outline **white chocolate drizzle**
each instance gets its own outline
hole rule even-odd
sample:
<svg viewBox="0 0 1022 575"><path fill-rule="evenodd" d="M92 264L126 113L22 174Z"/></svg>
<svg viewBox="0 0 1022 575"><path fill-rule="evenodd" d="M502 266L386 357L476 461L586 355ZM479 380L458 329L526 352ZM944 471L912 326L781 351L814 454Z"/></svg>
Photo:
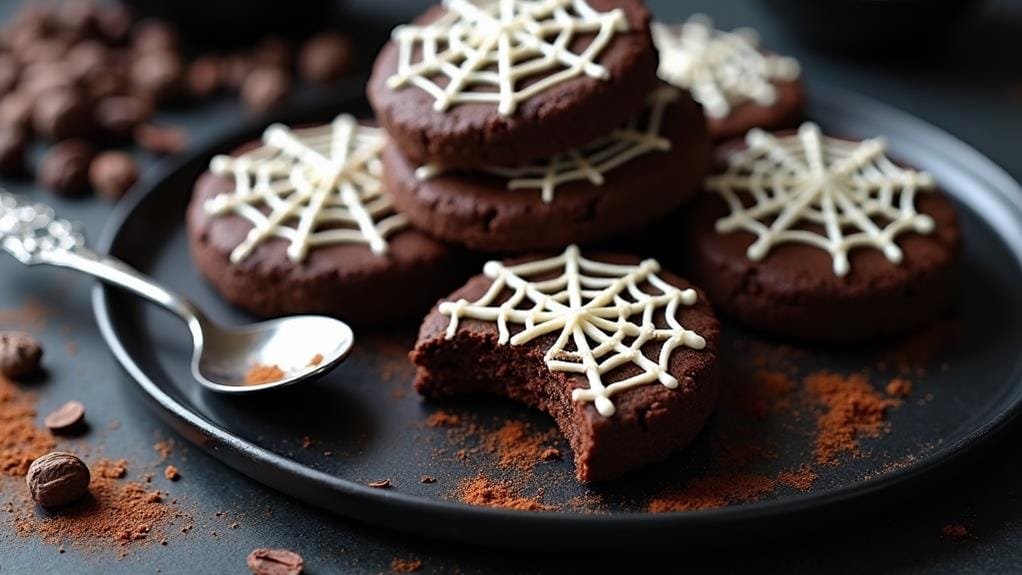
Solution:
<svg viewBox="0 0 1022 575"><path fill-rule="evenodd" d="M683 346L698 350L706 346L704 338L683 326L677 318L679 306L695 304L697 295L693 289L679 289L656 276L661 266L651 258L636 265L613 264L585 259L574 244L558 256L509 266L493 260L485 265L483 273L494 280L485 294L473 303L464 299L440 304L439 311L451 318L445 335L449 339L456 335L461 317L497 323L500 344L520 345L547 334L559 332L557 339L545 354L546 365L550 371L585 374L589 388L572 391L572 401L593 402L600 415L610 417L616 412L611 395L636 386L658 382L670 389L678 388L679 382L669 371L669 360L674 349ZM628 365L636 365L642 372L616 381L607 381L616 371ZM662 341L657 360L651 360L641 350L650 341ZM666 327L656 327L656 315L661 309ZM523 328L512 335L508 324L520 324ZM499 299L508 291L512 293L505 299Z"/></svg>
<svg viewBox="0 0 1022 575"><path fill-rule="evenodd" d="M504 116L513 114L520 103L563 82L582 75L598 79L607 79L610 73L596 60L618 32L628 31L628 24L624 12L618 9L607 12L597 12L583 0L444 0L445 15L424 26L405 25L395 29L391 38L399 45L398 69L387 81L392 90L411 84L429 93L435 100L434 108L439 112L461 103L496 103L499 113ZM591 41L579 54L571 50L572 40L581 35L592 35Z"/></svg>
<svg viewBox="0 0 1022 575"><path fill-rule="evenodd" d="M301 263L313 247L331 244L365 244L374 254L383 255L388 251L387 237L408 226L405 217L395 212L389 199L383 192L381 151L386 137L380 129L360 125L353 116L340 115L330 124L294 130L281 125L272 125L264 132L262 146L237 156L219 155L210 160L211 173L234 178L235 190L212 197L203 206L210 215L237 214L253 224L246 238L231 252L230 260L236 264L247 258L258 245L272 238L281 238L290 242L287 253L290 260Z"/></svg>
<svg viewBox="0 0 1022 575"><path fill-rule="evenodd" d="M765 54L759 50L759 35L752 29L742 28L729 32L715 30L711 19L704 15L694 15L682 25L676 26L654 23L651 29L660 57L658 74L662 80L691 91L694 99L702 104L708 116L719 119L727 117L736 106L750 102L763 106L774 105L777 96L774 82L791 82L800 76L800 66L794 58Z"/></svg>
<svg viewBox="0 0 1022 575"><path fill-rule="evenodd" d="M758 129L751 130L746 136L747 148L731 154L726 172L707 178L706 188L721 195L732 212L715 223L719 234L743 230L755 234L758 238L748 247L747 256L754 261L762 260L775 245L786 242L807 244L827 251L833 257L833 272L844 277L849 271L848 252L857 247L871 247L881 251L892 264L902 261L902 251L895 242L896 236L904 232L931 233L935 226L933 218L915 211L914 200L916 192L934 189L935 184L931 174L900 167L885 156L886 143L880 138L856 142L822 136L818 125L805 122L794 136L777 137Z"/></svg>
<svg viewBox="0 0 1022 575"><path fill-rule="evenodd" d="M507 179L507 190L530 189L539 189L543 203L550 203L554 200L556 187L574 181L586 180L596 187L604 183L606 174L636 158L654 152L667 152L673 147L671 141L660 134L666 107L679 98L678 90L664 85L653 92L648 99L645 110L622 127L581 147L568 150L544 160L516 167L504 167L496 166L481 168L480 172ZM427 164L416 169L416 177L421 181L442 175L446 171L437 164ZM645 126L640 125L644 119Z"/></svg>

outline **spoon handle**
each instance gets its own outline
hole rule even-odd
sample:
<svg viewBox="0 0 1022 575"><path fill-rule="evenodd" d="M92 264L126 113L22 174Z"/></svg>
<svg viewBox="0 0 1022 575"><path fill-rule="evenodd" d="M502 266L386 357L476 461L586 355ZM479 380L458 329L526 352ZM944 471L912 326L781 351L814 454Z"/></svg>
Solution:
<svg viewBox="0 0 1022 575"><path fill-rule="evenodd" d="M188 323L193 332L200 329L205 320L201 312L184 298L165 288L118 259L96 253L87 247L79 226L55 216L53 209L41 203L32 203L0 189L0 247L26 265L47 264L76 270L131 291L160 305L177 314Z"/></svg>

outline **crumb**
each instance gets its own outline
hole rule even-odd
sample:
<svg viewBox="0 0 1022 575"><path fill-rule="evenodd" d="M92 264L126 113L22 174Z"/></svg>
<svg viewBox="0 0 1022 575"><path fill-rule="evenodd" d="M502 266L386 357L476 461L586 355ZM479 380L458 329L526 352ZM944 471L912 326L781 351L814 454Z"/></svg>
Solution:
<svg viewBox="0 0 1022 575"><path fill-rule="evenodd" d="M540 453L540 460L549 462L552 461L559 460L563 457L559 449L553 448L547 448Z"/></svg>
<svg viewBox="0 0 1022 575"><path fill-rule="evenodd" d="M392 482L388 479L383 479L381 480L373 481L367 484L369 487L373 488L382 489L386 489L392 487Z"/></svg>
<svg viewBox="0 0 1022 575"><path fill-rule="evenodd" d="M172 465L168 465L164 471L164 477L169 480L174 481L178 480L181 476L177 468Z"/></svg>
<svg viewBox="0 0 1022 575"><path fill-rule="evenodd" d="M423 475L420 480L421 483L426 484L431 484L436 482L436 478L428 475Z"/></svg>
<svg viewBox="0 0 1022 575"><path fill-rule="evenodd" d="M396 558L392 560L390 568L393 573L405 573L416 572L421 569L423 564L421 560L415 559L410 559L406 560L404 559Z"/></svg>
<svg viewBox="0 0 1022 575"><path fill-rule="evenodd" d="M325 357L321 354L317 353L309 360L308 366L311 367L319 366L322 362Z"/></svg>
<svg viewBox="0 0 1022 575"><path fill-rule="evenodd" d="M302 437L301 442L301 447L304 449L308 449L312 447L313 443L312 438L307 435L306 435Z"/></svg>
<svg viewBox="0 0 1022 575"><path fill-rule="evenodd" d="M893 378L885 387L885 391L889 396L901 398L909 396L912 390L912 383L903 378Z"/></svg>

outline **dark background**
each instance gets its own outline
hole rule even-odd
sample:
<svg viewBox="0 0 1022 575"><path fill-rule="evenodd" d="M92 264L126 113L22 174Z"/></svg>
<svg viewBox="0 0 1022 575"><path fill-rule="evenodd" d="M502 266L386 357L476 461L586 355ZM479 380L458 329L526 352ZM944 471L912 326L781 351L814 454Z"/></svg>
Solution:
<svg viewBox="0 0 1022 575"><path fill-rule="evenodd" d="M329 516L254 483L179 440L170 462L182 470L183 479L171 485L156 479L156 487L170 491L197 520L190 535L172 537L168 546L151 545L135 548L122 560L112 551L59 550L32 538L18 537L6 518L0 517L0 573L245 573L244 558L253 547L276 546L294 549L304 555L309 573L386 572L394 558L423 560L423 572L551 572L636 569L645 557L606 558L615 542L601 541L573 556L551 556L466 547L409 538ZM839 54L806 44L791 36L779 18L792 22L792 12L782 15L753 0L650 1L657 18L675 22L696 11L710 13L721 28L749 25L759 29L768 47L800 58L805 77L864 93L930 121L978 148L1020 180L1022 172L1022 1L992 0L959 19L955 27L935 33L928 19L941 2L908 2L920 16L897 26L911 53L896 55L882 49L869 56ZM870 516L819 532L750 545L684 550L682 540L667 559L680 570L819 572L1021 572L1022 564L1022 503L1019 499L1022 471L1017 458L1022 429L1017 425L971 465L942 484ZM37 385L41 414L73 397L86 403L93 428L88 440L99 456L126 458L149 471L160 470L152 443L174 435L154 417L105 347L96 330L89 301L90 281L61 271L24 268L0 254L0 310L17 308L34 299L51 311L41 336L47 346L47 377ZM350 0L339 26L358 32L366 61L391 27L417 14L425 2ZM235 99L226 98L197 108L166 113L165 118L190 128L193 147L218 138L244 117ZM23 182L3 182L9 189L41 198L55 205L63 216L84 222L91 238L97 237L112 206L100 199L60 200ZM941 528L948 523L965 524L971 535L961 543L942 538ZM9 14L18 2L0 1L0 15ZM850 32L853 37L874 37L866 27ZM830 24L843 22L835 13Z"/></svg>

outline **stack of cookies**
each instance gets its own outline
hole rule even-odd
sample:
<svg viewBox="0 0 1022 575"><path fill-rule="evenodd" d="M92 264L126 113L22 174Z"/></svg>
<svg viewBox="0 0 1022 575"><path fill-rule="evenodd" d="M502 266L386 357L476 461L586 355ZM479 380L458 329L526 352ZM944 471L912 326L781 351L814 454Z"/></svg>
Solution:
<svg viewBox="0 0 1022 575"><path fill-rule="evenodd" d="M326 312L364 326L419 315L449 289L464 284L429 310L410 356L418 369L415 388L428 398L481 392L509 397L551 414L573 449L579 481L604 481L667 457L695 438L714 409L720 386L718 350L721 328L710 302L737 322L775 335L819 341L856 340L905 331L931 318L952 301L959 240L954 207L937 189L933 177L887 158L883 140L850 141L826 135L813 123L801 123L806 99L797 61L764 51L750 31L721 32L699 16L679 25L653 24L641 0L446 0L394 34L377 59L368 87L376 124L341 115L329 125L296 129L272 125L260 141L215 159L199 183L189 213L190 242L199 268L229 300L261 315ZM480 253L498 257L465 282ZM675 273L689 274L705 292Z"/></svg>
<svg viewBox="0 0 1022 575"><path fill-rule="evenodd" d="M398 28L377 59L368 88L369 100L391 140L384 152L386 186L398 209L419 229L443 241L486 252L514 252L561 248L570 243L588 243L636 232L666 216L692 198L708 168L711 148L702 112L689 95L657 79L657 53L650 39L650 14L639 0L592 0L588 2L448 2L426 12L412 24Z"/></svg>

